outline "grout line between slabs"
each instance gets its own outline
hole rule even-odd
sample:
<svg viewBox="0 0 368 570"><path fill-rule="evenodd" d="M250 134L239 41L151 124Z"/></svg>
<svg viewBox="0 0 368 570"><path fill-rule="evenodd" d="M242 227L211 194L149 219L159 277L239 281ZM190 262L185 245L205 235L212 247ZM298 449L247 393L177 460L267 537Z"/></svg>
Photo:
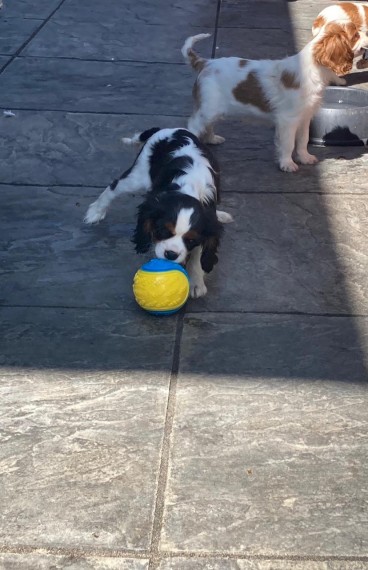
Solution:
<svg viewBox="0 0 368 570"><path fill-rule="evenodd" d="M0 69L0 75L14 60L32 40L38 33L49 21L56 12L58 11L65 1L66 0L61 0L57 6L49 15L46 19L42 21L42 22L30 36L11 57L9 61L5 63L5 65Z"/></svg>
<svg viewBox="0 0 368 570"><path fill-rule="evenodd" d="M301 191L257 191L243 190L245 191L237 190L223 190L223 197L234 195L260 196L265 195L284 195L307 196L311 195L328 196L368 196L368 192L348 192L308 191L309 192ZM0 187L2 186L32 188L48 189L61 188L59 189L67 188L80 189L101 190L105 188L107 184L99 185L61 183L52 184L38 183L6 182L0 181ZM138 191L136 195L139 195ZM59 194L63 196L65 194ZM71 194L70 197L74 197Z"/></svg>
<svg viewBox="0 0 368 570"><path fill-rule="evenodd" d="M179 61L143 60L126 59L112 58L94 58L71 56L65 56L53 55L49 56L45 55L36 55L30 54L20 55L16 55L17 59L46 59L64 60L77 61L88 62L107 63L116 64L114 63L143 64L173 65L179 65L185 67L188 65L185 62Z"/></svg>
<svg viewBox="0 0 368 570"><path fill-rule="evenodd" d="M291 554L246 554L242 552L216 551L161 551L160 554L161 559L173 559L177 558L190 559L209 559L226 560L237 559L241 560L298 561L304 561L323 562L327 561L358 562L368 562L368 556L320 555L314 556ZM149 559L150 552L146 550L138 551L130 549L78 548L19 545L15 546L7 545L0 545L0 554L34 554L58 555L79 558L86 557L107 558L109 557L114 558Z"/></svg>
<svg viewBox="0 0 368 570"><path fill-rule="evenodd" d="M151 543L149 565L148 570L157 570L159 566L161 558L159 547L160 543L164 517L165 497L168 480L170 464L171 443L176 402L177 383L179 370L181 341L182 337L184 323L185 307L178 315L173 354L173 358L166 413L162 446L161 451L161 457L157 487L151 538Z"/></svg>
<svg viewBox="0 0 368 570"><path fill-rule="evenodd" d="M223 310L219 309L207 310L200 310L198 311L189 309L183 316L183 321L186 316L209 315L213 314L218 315L231 315L235 314L244 315L268 316L305 317L336 318L367 318L368 314L356 313L312 313L297 311L260 311L244 310L240 309L236 310ZM109 307L58 305L35 305L29 304L25 305L19 304L1 304L0 309L25 308L25 309L66 310L99 311L115 311L131 313L136 313L138 309L134 308Z"/></svg>
<svg viewBox="0 0 368 570"><path fill-rule="evenodd" d="M217 39L218 33L219 23L221 8L221 4L222 0L218 0L217 2L217 6L215 22L215 28L214 33L212 50L211 54L211 58L215 58L216 52Z"/></svg>
<svg viewBox="0 0 368 570"><path fill-rule="evenodd" d="M68 556L77 558L86 557L96 557L105 558L109 557L116 558L125 558L148 559L149 554L146 550L139 551L128 549L107 549L91 548L55 547L42 546L20 545L15 546L9 545L0 545L0 554L40 554Z"/></svg>
<svg viewBox="0 0 368 570"><path fill-rule="evenodd" d="M180 119L185 118L183 119L188 119L188 114L183 115L173 114L148 113L138 112L131 112L123 111L125 112L113 111L99 111L79 110L61 109L43 108L41 109L33 107L19 107L11 106L13 111L29 112L40 113L48 112L59 113L95 115L103 115L101 116L110 115L123 117L126 116L134 116L141 117L139 116L160 117L172 117ZM8 107L0 103L0 109L7 109Z"/></svg>
<svg viewBox="0 0 368 570"><path fill-rule="evenodd" d="M161 551L161 557L165 559L177 558L181 557L187 559L195 558L202 559L218 559L225 560L229 559L252 560L266 560L275 561L279 560L284 561L313 561L318 562L331 561L368 562L368 556L341 556L335 555L327 556L314 556L291 554L271 554L267 555L257 554L246 554L242 552L214 551L187 551Z"/></svg>

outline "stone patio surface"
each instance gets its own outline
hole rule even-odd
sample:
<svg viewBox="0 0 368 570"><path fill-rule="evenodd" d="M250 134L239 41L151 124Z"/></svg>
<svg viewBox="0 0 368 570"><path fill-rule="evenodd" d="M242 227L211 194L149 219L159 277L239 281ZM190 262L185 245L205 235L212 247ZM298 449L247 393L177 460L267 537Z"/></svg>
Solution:
<svg viewBox="0 0 368 570"><path fill-rule="evenodd" d="M186 36L211 31L212 37L197 46L203 56L237 55L252 58L277 58L292 54L310 39L311 23L327 0L107 0L4 0L0 23L0 197L1 317L0 346L0 570L360 570L368 568L368 441L367 416L368 296L368 147L315 149L321 161L317 167L303 166L297 174L279 173L274 162L272 127L230 119L218 126L227 141L215 150L222 168L223 209L232 213L236 222L227 226L216 270L210 279L206 298L189 302L181 314L157 319L137 309L131 294L132 275L146 258L135 255L130 241L140 196L117 201L104 222L93 228L81 224L87 206L109 182L131 164L135 151L124 148L119 138L153 126L185 126L191 107L192 71L183 63L180 50ZM350 74L349 85L368 88L368 72ZM1 110L10 108L16 115L7 119Z"/></svg>

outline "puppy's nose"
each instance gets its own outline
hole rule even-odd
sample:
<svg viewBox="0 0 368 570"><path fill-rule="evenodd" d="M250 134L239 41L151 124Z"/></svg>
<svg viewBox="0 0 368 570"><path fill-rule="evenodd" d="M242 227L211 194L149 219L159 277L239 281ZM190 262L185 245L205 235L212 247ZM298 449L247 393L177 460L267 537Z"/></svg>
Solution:
<svg viewBox="0 0 368 570"><path fill-rule="evenodd" d="M164 255L166 259L174 261L176 258L177 260L178 255L177 253L171 250L166 250Z"/></svg>

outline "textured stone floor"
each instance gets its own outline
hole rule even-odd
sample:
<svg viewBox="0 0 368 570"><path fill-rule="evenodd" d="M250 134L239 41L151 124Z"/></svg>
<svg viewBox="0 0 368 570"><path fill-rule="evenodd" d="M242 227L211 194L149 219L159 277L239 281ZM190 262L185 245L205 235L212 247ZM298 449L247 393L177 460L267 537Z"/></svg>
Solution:
<svg viewBox="0 0 368 570"><path fill-rule="evenodd" d="M133 153L121 146L120 137L153 126L184 126L191 107L192 74L182 61L180 48L187 35L210 31L213 37L197 46L203 55L279 58L292 53L310 38L311 21L328 0L139 0L6 0L0 15L0 108L14 111L10 119L0 114L0 303L0 570L360 570L368 568L368 440L367 417L368 311L368 156L366 147L315 149L321 163L290 175L279 172L274 165L271 127L230 120L218 126L226 144L216 149L223 173L223 208L234 215L235 223L227 226L217 269L209 281L208 297L188 304L180 315L158 320L139 311L132 300L131 279L143 259L134 254L130 240L139 197L120 201L98 227L85 227L81 221L88 205L106 184L132 162ZM350 74L349 84L367 87L367 72Z"/></svg>

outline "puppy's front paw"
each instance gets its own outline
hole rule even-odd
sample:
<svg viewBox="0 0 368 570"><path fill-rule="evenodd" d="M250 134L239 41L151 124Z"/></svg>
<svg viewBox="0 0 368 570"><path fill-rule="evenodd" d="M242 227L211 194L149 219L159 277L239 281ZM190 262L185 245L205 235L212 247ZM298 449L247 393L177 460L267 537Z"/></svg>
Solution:
<svg viewBox="0 0 368 570"><path fill-rule="evenodd" d="M98 207L96 201L89 206L89 207L83 221L87 224L95 224L104 219L106 215L106 210Z"/></svg>
<svg viewBox="0 0 368 570"><path fill-rule="evenodd" d="M206 295L207 291L207 288L203 280L202 281L195 282L197 281L192 281L190 285L190 296L193 298L198 298Z"/></svg>
<svg viewBox="0 0 368 570"><path fill-rule="evenodd" d="M332 83L338 86L343 86L347 85L347 80L345 78L337 77L338 78L334 79Z"/></svg>
<svg viewBox="0 0 368 570"><path fill-rule="evenodd" d="M319 162L317 157L307 152L303 153L298 154L298 159L301 164L307 165L311 165L315 164Z"/></svg>
<svg viewBox="0 0 368 570"><path fill-rule="evenodd" d="M291 159L287 161L281 161L279 165L280 169L285 172L296 172L299 168L297 164L292 160Z"/></svg>

